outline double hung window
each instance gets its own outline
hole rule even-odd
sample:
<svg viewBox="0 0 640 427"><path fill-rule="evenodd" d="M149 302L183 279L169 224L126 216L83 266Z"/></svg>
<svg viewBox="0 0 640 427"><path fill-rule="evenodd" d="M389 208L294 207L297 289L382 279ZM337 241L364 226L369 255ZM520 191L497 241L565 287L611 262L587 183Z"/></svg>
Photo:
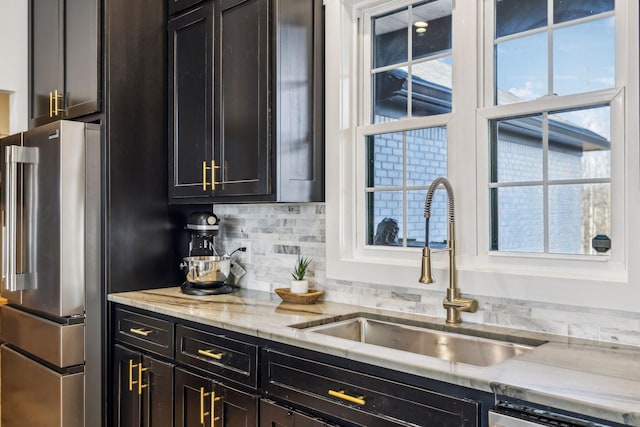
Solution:
<svg viewBox="0 0 640 427"><path fill-rule="evenodd" d="M488 14L488 21L493 20L493 36L487 51L493 54L492 85L486 89L488 104L497 107L484 112L490 116L489 167L490 238L489 249L493 251L585 255L608 254L612 246L611 236L612 214L611 193L612 145L622 146L621 141L612 139L611 125L622 112L610 104L622 93L616 85L616 21L614 0L596 1L536 0L524 2L513 0L499 0Z"/></svg>

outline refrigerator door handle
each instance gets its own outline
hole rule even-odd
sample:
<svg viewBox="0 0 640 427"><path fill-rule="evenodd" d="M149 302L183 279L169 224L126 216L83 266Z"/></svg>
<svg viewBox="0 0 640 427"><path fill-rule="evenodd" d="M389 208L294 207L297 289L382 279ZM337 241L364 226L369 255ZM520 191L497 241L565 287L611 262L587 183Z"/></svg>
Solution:
<svg viewBox="0 0 640 427"><path fill-rule="evenodd" d="M6 250L6 259L3 253L3 262L6 261L3 271L6 275L5 283L8 290L12 292L23 290L36 288L36 280L35 272L29 272L25 274L19 274L16 270L17 252L16 254L17 234L17 195L18 191L17 184L18 179L17 174L19 163L33 165L37 165L39 159L37 147L24 147L12 145L6 147L6 165L5 194L6 220L7 226L3 238ZM35 191L35 176L32 175L31 186L25 186L25 190ZM35 169L31 167L31 173L35 175ZM27 266L32 263L26 262Z"/></svg>

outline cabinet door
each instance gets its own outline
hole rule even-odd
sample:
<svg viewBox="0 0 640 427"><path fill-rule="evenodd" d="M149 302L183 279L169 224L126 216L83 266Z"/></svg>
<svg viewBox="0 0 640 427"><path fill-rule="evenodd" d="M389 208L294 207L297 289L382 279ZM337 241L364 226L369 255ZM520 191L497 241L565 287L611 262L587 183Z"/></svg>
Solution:
<svg viewBox="0 0 640 427"><path fill-rule="evenodd" d="M220 62L216 64L217 76L217 99L219 103L214 150L214 154L221 168L216 173L217 178L221 183L214 192L215 196L264 195L272 193L272 180L271 176L273 156L269 124L270 116L269 56L270 52L269 37L269 0L222 0L218 17L218 43L220 51Z"/></svg>
<svg viewBox="0 0 640 427"><path fill-rule="evenodd" d="M147 356L143 356L142 361L142 373L141 378L143 382L142 387L141 403L142 411L142 427L173 427L173 365L169 363L163 362Z"/></svg>
<svg viewBox="0 0 640 427"><path fill-rule="evenodd" d="M262 399L260 402L260 427L322 427L329 426L322 421L278 405L272 402Z"/></svg>
<svg viewBox="0 0 640 427"><path fill-rule="evenodd" d="M121 427L135 426L154 427L171 427L173 423L173 365L160 361L119 345L114 346L114 377L116 383L114 389L115 425Z"/></svg>
<svg viewBox="0 0 640 427"><path fill-rule="evenodd" d="M175 407L175 427L200 427L204 425L214 427L257 427L257 397L217 383L207 378L176 367L175 372L175 389L174 393Z"/></svg>
<svg viewBox="0 0 640 427"><path fill-rule="evenodd" d="M64 93L63 80L64 35L63 25L64 17L63 2L55 0L31 0L29 13L30 39L30 116L31 128L56 119L51 116L52 95L56 89L62 95Z"/></svg>
<svg viewBox="0 0 640 427"><path fill-rule="evenodd" d="M137 391L137 384L132 383L137 379L137 369L133 368L139 366L142 359L141 354L119 345L115 345L114 350L114 389L115 425L119 427L140 426L141 414L141 406Z"/></svg>
<svg viewBox="0 0 640 427"><path fill-rule="evenodd" d="M98 0L31 0L30 17L30 87L30 118L32 127L60 119L71 119L95 112L100 110L100 57L99 26L100 20Z"/></svg>
<svg viewBox="0 0 640 427"><path fill-rule="evenodd" d="M168 52L169 66L168 75L169 97L169 196L175 203L185 198L205 200L211 196L211 186L202 185L211 182L211 173L217 170L203 169L203 161L208 169L213 159L212 147L213 93L213 31L214 27L213 16L214 2L207 2L200 7L180 16L169 22L168 30L169 34Z"/></svg>
<svg viewBox="0 0 640 427"><path fill-rule="evenodd" d="M100 52L99 29L100 18L98 0L65 0L65 52L64 75L64 118L70 119L100 111Z"/></svg>

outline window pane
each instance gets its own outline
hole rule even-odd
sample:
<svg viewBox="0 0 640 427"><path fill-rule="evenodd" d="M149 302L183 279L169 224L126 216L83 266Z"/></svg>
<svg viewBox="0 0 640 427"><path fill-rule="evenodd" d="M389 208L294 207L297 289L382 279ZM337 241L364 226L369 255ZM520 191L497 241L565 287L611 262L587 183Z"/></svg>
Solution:
<svg viewBox="0 0 640 427"><path fill-rule="evenodd" d="M492 138L492 171L491 182L510 182L537 181L542 180L543 176L542 115L494 121L494 134Z"/></svg>
<svg viewBox="0 0 640 427"><path fill-rule="evenodd" d="M554 0L554 23L560 23L601 13L614 10L614 0Z"/></svg>
<svg viewBox="0 0 640 427"><path fill-rule="evenodd" d="M452 111L452 76L451 57L449 56L435 60L418 63L412 65L412 116L419 117L448 113Z"/></svg>
<svg viewBox="0 0 640 427"><path fill-rule="evenodd" d="M373 68L377 68L389 65L406 62L408 59L408 10L407 8L385 15L372 18L373 63Z"/></svg>
<svg viewBox="0 0 640 427"><path fill-rule="evenodd" d="M425 233L425 228L424 207L427 190L422 191L411 191L407 192L408 207L407 216L407 246L412 247L424 247ZM431 232L436 234L440 234L440 232L435 232L432 224Z"/></svg>
<svg viewBox="0 0 640 427"><path fill-rule="evenodd" d="M544 253L544 227L543 190L542 186L529 186L527 187L511 187L491 189L492 225L492 250Z"/></svg>
<svg viewBox="0 0 640 427"><path fill-rule="evenodd" d="M397 191L391 192L375 192L367 194L368 202L368 217L369 219L367 245L402 246L402 221L403 213L402 192Z"/></svg>
<svg viewBox="0 0 640 427"><path fill-rule="evenodd" d="M542 33L501 43L496 46L496 101L498 105L508 104L536 99L548 93L548 86L547 33Z"/></svg>
<svg viewBox="0 0 640 427"><path fill-rule="evenodd" d="M615 32L614 17L603 19L559 29L554 31L554 73L553 88L555 94L562 95L580 93L611 88L615 86Z"/></svg>
<svg viewBox="0 0 640 427"><path fill-rule="evenodd" d="M373 110L373 123L383 123L402 118L407 116L408 94L408 84L407 80L408 76L405 69L395 69L374 74L372 78L374 103Z"/></svg>
<svg viewBox="0 0 640 427"><path fill-rule="evenodd" d="M496 11L496 38L525 31L543 27L547 25L547 0L497 0Z"/></svg>
<svg viewBox="0 0 640 427"><path fill-rule="evenodd" d="M399 187L403 185L403 141L404 137L402 132L367 136L367 152L368 162L367 187L390 187L394 186Z"/></svg>
<svg viewBox="0 0 640 427"><path fill-rule="evenodd" d="M431 55L450 50L452 37L451 1L440 0L426 3L412 8L412 19L413 23L412 34L412 57L414 61Z"/></svg>
<svg viewBox="0 0 640 427"><path fill-rule="evenodd" d="M566 179L610 178L610 156L611 152L610 131L610 107L599 107L552 114L549 115L549 180Z"/></svg>
<svg viewBox="0 0 640 427"><path fill-rule="evenodd" d="M447 134L446 127L442 127L426 128L407 132L407 186L428 186L437 176L447 176Z"/></svg>
<svg viewBox="0 0 640 427"><path fill-rule="evenodd" d="M610 184L586 184L582 185L553 185L549 187L549 253L576 254L594 254L598 253L592 248L592 239L598 235L611 236Z"/></svg>

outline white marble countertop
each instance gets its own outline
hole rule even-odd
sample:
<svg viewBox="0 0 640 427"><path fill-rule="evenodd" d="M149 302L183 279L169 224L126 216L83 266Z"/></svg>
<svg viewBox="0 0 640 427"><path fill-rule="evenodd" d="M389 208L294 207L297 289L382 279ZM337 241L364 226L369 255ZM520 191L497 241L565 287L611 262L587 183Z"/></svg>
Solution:
<svg viewBox="0 0 640 427"><path fill-rule="evenodd" d="M291 325L359 312L422 321L444 323L444 319L329 302L306 305L283 303L277 295L258 291L237 290L233 294L201 297L185 295L176 287L112 294L108 297L110 301L271 340L455 384L511 397L633 426L640 426L640 348L484 326L464 323L462 327L482 332L508 332L512 335L542 339L548 342L521 355L487 367L451 362L432 357L347 340L290 327Z"/></svg>

